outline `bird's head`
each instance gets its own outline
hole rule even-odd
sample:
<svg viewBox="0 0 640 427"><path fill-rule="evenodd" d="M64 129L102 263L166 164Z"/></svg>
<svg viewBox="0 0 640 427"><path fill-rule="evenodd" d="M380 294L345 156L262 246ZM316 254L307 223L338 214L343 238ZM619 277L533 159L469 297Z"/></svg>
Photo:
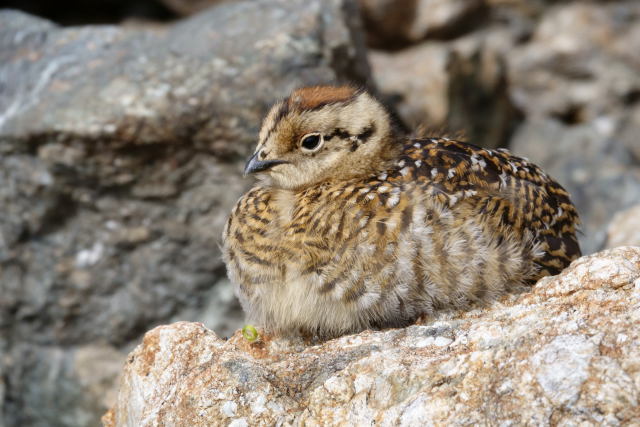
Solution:
<svg viewBox="0 0 640 427"><path fill-rule="evenodd" d="M287 98L273 106L264 121L259 136L259 141L254 153L246 165L244 174L255 174L269 185L286 189L302 189L329 179L347 179L375 172L384 165L391 155L389 146L392 142L392 130L390 117L385 108L366 92L350 87L310 87L296 90Z"/></svg>

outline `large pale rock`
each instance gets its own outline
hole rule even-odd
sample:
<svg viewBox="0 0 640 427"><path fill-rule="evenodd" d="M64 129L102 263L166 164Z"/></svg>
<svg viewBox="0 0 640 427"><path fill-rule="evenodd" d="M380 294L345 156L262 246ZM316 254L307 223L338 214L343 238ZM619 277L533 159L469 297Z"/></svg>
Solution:
<svg viewBox="0 0 640 427"><path fill-rule="evenodd" d="M242 313L231 301L219 249L221 230L232 205L251 182L241 179L242 163L254 145L260 122L269 105L298 86L336 81L364 85L369 79L356 2L345 0L260 0L228 3L168 26L121 27L115 26L59 27L50 22L15 11L0 11L0 360L2 408L8 426L94 426L105 409L109 380L90 381L86 375L94 368L83 349L101 345L114 349L104 356L115 363L139 335L155 325L177 319L204 320L222 336L236 329ZM224 293L216 289L216 283L226 284Z"/></svg>
<svg viewBox="0 0 640 427"><path fill-rule="evenodd" d="M616 213L607 229L607 237L606 246L610 248L625 245L636 246L640 246L640 205L636 205L632 207Z"/></svg>
<svg viewBox="0 0 640 427"><path fill-rule="evenodd" d="M378 332L369 331L306 347L302 343L267 338L250 345L238 332L227 342L200 324L183 322L157 328L147 333L142 343L128 356L115 406L103 419L106 426L209 425L474 425L604 425L632 425L640 422L639 390L640 384L640 248L621 247L578 259L559 276L543 278L529 293L508 297L492 306L463 313L445 313L427 324Z"/></svg>
<svg viewBox="0 0 640 427"><path fill-rule="evenodd" d="M451 60L451 51L445 43L427 42L420 45L393 53L381 51L370 51L369 58L374 78L381 92L387 97L397 103L397 111L405 122L411 127L426 124L437 126L445 124L449 109L448 89L450 80L447 68Z"/></svg>
<svg viewBox="0 0 640 427"><path fill-rule="evenodd" d="M635 105L637 107L630 110L625 118L622 122L620 132L620 139L625 148L628 152L630 158L635 165L640 165L640 105ZM640 73L640 63L638 67ZM640 96L640 92L636 95Z"/></svg>

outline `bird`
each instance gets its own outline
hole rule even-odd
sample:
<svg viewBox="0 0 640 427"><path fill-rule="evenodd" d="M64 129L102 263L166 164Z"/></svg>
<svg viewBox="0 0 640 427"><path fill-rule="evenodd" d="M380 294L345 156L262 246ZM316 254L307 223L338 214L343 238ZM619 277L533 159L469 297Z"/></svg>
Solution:
<svg viewBox="0 0 640 427"><path fill-rule="evenodd" d="M260 129L257 145L243 172L257 178L255 186L239 199L225 225L222 238L222 253L228 274L249 321L271 334L283 336L303 335L330 338L364 330L406 326L447 309L464 309L476 304L488 304L506 293L527 289L543 276L557 274L582 254L576 235L581 221L567 191L536 165L503 149L488 149L444 137L415 137L402 130L388 108L363 88L349 86L316 86L297 89L270 109Z"/></svg>

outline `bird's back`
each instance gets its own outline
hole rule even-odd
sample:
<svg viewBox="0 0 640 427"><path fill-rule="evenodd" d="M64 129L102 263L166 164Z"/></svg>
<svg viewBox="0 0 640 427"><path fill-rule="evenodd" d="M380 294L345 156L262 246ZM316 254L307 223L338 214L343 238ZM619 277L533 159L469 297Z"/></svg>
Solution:
<svg viewBox="0 0 640 427"><path fill-rule="evenodd" d="M257 323L275 331L294 334L298 329L329 336L370 327L402 325L442 307L463 306L475 301L488 301L509 290L533 282L543 275L555 274L581 254L575 235L578 218L565 190L534 165L505 151L481 149L472 145L445 139L407 140L401 154L386 170L374 175L346 181L327 181L298 192L258 186L242 197L229 219L224 235L224 257L244 307Z"/></svg>
<svg viewBox="0 0 640 427"><path fill-rule="evenodd" d="M430 193L439 194L443 201L460 198L465 200L470 213L501 235L513 234L520 239L530 233L539 246L542 255L534 259L539 271L532 280L543 276L557 274L573 260L581 256L576 234L580 219L567 191L535 165L527 160L513 155L504 149L488 150L466 143L445 139L414 140L405 151L402 160L412 165L413 179L417 179ZM420 162L420 166L416 169L415 162Z"/></svg>

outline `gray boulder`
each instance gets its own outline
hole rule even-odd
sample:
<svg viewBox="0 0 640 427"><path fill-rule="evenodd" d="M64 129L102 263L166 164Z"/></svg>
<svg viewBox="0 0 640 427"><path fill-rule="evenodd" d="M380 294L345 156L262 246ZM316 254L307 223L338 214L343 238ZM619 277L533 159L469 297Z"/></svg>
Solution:
<svg viewBox="0 0 640 427"><path fill-rule="evenodd" d="M115 378L113 368L142 333L154 325L175 319L204 320L222 336L236 329L241 318L238 305L229 304L230 296L218 245L224 221L233 204L251 182L241 179L242 164L253 146L260 122L270 104L299 85L351 81L364 86L369 79L356 4L347 0L266 0L227 3L170 26L121 27L107 26L61 28L49 22L14 11L0 11L0 337L0 370L6 383L0 386L1 405L7 425L64 426L95 425L108 403L105 397ZM217 283L223 284L225 291L216 290Z"/></svg>
<svg viewBox="0 0 640 427"><path fill-rule="evenodd" d="M640 92L640 76L638 72L640 61L640 32L638 25L640 18L640 3L632 0L600 3L594 2L571 2L554 6L547 11L537 24L529 42L512 51L508 56L513 101L529 116L554 116L568 124L589 122L603 115L608 115L636 101Z"/></svg>
<svg viewBox="0 0 640 427"><path fill-rule="evenodd" d="M614 216L607 228L607 235L606 244L607 248L625 245L640 247L640 204L639 204L619 212Z"/></svg>

